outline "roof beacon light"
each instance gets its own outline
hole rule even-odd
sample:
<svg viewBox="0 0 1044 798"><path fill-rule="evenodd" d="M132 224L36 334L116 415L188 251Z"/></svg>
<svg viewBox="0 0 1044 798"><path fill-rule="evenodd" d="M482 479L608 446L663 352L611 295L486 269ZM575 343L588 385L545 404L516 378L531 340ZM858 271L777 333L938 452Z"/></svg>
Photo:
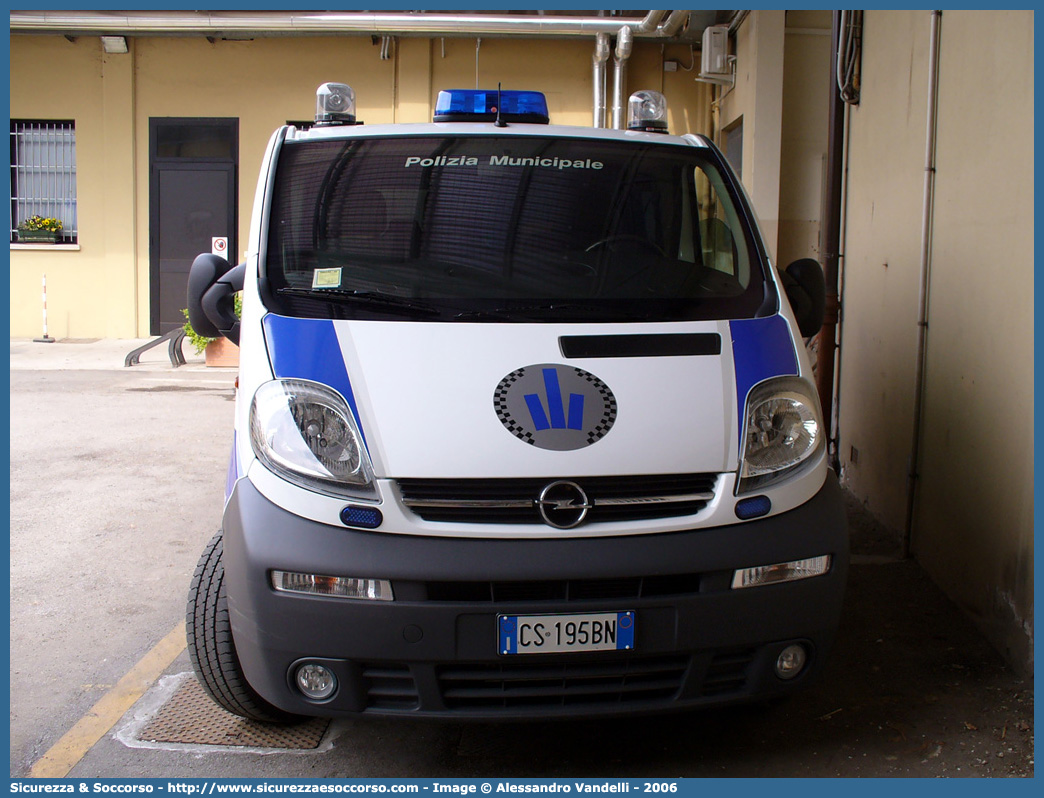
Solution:
<svg viewBox="0 0 1044 798"><path fill-rule="evenodd" d="M455 89L439 91L434 117L434 122L495 122L498 117L504 122L548 124L550 119L544 94L536 91L510 91Z"/></svg>
<svg viewBox="0 0 1044 798"><path fill-rule="evenodd" d="M628 99L628 115L627 130L667 133L667 104L665 96L659 92L648 90L634 92Z"/></svg>
<svg viewBox="0 0 1044 798"><path fill-rule="evenodd" d="M316 105L315 122L316 126L345 124L352 125L356 124L355 103L355 94L352 88L346 84L336 83L323 83L316 91Z"/></svg>

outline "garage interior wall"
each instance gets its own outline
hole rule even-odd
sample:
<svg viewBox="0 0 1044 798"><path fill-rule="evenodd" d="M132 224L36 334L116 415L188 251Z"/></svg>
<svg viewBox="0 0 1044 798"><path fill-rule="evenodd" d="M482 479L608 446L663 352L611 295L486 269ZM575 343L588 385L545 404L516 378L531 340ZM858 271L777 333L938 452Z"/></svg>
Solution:
<svg viewBox="0 0 1044 798"><path fill-rule="evenodd" d="M800 258L812 258L823 262L820 240L827 146L829 102L829 73L832 21L831 11L792 11L786 11L782 98L781 151L779 170L779 225L776 263L781 270Z"/></svg>
<svg viewBox="0 0 1044 798"><path fill-rule="evenodd" d="M41 335L40 282L47 275L49 335L56 338L149 336L149 118L154 117L235 117L239 119L239 242L245 247L259 165L271 132L289 120L309 120L314 115L316 86L326 81L346 82L356 90L358 117L368 124L430 121L439 89L476 87L476 38L395 38L387 60L380 60L380 43L367 36L258 38L250 41L209 41L204 37L130 37L128 54L103 54L98 36L84 36L12 35L11 40L11 118L73 120L76 129L79 244L74 247L11 246L11 336L30 337ZM589 39L482 38L477 55L477 76L481 88L530 89L547 93L552 123L591 126L593 36ZM672 133L710 133L710 87L692 80L696 72L662 70L665 58L689 65L694 57L689 45L637 39L627 70L627 91L650 87L667 94ZM39 84L64 87L61 92L38 92Z"/></svg>
<svg viewBox="0 0 1044 798"><path fill-rule="evenodd" d="M1033 497L1034 77L1032 11L945 11L940 19L934 221L931 239L926 361L917 485L910 539L912 554L1018 669L1030 674L1033 660ZM907 480L913 443L916 353L931 14L926 11L866 11L864 16L861 101L851 110L839 402L842 474L845 486L888 527L906 529Z"/></svg>
<svg viewBox="0 0 1044 798"><path fill-rule="evenodd" d="M732 36L737 69L735 85L718 90L718 131L742 125L743 148L742 179L754 205L777 267L781 269L801 257L821 258L819 235L821 224L828 121L828 80L831 40L831 11L754 11L747 15ZM724 134L719 133L717 143L724 149Z"/></svg>
<svg viewBox="0 0 1044 798"><path fill-rule="evenodd" d="M742 180L755 209L771 256L776 263L779 227L780 201L780 168L782 139L785 11L752 11L735 32L734 51L736 58L735 85L721 90L718 117L718 129L724 131L737 125L742 124ZM719 136L717 143L721 149L725 149L723 136Z"/></svg>

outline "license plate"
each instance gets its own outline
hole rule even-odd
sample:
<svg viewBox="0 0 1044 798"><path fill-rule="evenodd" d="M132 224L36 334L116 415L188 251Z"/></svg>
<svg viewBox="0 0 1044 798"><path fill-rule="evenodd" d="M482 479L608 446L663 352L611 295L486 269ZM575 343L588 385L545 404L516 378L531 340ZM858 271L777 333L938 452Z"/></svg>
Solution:
<svg viewBox="0 0 1044 798"><path fill-rule="evenodd" d="M498 615L498 650L502 655L630 650L634 650L635 614L632 610L623 612L512 616Z"/></svg>

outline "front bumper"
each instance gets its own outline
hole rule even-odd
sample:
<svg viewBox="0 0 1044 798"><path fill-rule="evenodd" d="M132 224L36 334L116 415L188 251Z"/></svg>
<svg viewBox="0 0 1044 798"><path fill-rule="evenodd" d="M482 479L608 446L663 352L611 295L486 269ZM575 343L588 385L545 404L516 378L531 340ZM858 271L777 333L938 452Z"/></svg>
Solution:
<svg viewBox="0 0 1044 798"><path fill-rule="evenodd" d="M838 624L848 564L847 525L839 488L832 473L814 499L790 512L737 525L655 535L575 539L482 539L421 537L337 528L297 517L268 502L245 478L239 481L227 505L224 520L224 563L233 636L244 673L253 688L270 703L293 714L333 716L366 713L512 718L654 712L782 695L804 686L821 672ZM498 656L497 615L604 612L635 610L637 631L634 652ZM269 586L272 569L391 580L396 600L388 602L337 599L278 593ZM734 569L826 555L834 558L828 574L795 582L737 590L729 588ZM307 700L291 685L291 666L304 658L321 662L337 674L340 689L322 704ZM784 682L772 670L781 649L796 641L808 649L809 663L798 677Z"/></svg>

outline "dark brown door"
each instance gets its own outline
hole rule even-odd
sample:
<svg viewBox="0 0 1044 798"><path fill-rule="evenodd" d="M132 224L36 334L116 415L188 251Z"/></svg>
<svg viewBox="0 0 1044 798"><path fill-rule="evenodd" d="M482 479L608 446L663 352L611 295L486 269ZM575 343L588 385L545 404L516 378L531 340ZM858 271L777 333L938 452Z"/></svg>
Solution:
<svg viewBox="0 0 1044 798"><path fill-rule="evenodd" d="M238 119L152 118L150 122L150 330L153 335L163 334L183 324L188 272L194 257L203 252L211 252L214 238L227 238L227 259L236 264Z"/></svg>

